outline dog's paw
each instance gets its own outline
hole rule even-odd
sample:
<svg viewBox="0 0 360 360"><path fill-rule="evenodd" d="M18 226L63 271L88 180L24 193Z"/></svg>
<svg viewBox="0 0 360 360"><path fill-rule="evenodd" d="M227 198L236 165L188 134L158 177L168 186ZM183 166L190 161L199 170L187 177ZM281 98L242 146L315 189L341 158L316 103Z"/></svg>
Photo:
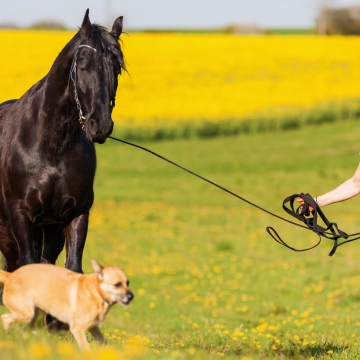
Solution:
<svg viewBox="0 0 360 360"><path fill-rule="evenodd" d="M13 321L12 316L11 318L11 314L3 314L1 315L1 319L3 323L3 325L5 330L8 330L10 326Z"/></svg>

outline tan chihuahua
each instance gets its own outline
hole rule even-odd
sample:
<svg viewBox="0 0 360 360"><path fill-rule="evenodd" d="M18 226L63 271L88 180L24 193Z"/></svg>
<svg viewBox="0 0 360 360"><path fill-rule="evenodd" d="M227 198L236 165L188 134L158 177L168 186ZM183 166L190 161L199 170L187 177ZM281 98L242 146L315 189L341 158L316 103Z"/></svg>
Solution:
<svg viewBox="0 0 360 360"><path fill-rule="evenodd" d="M3 298L3 303L10 313L1 315L4 328L8 329L12 322L28 322L30 327L34 327L40 309L56 318L60 321L69 325L70 330L81 349L86 350L90 349L86 336L86 331L89 330L96 340L105 343L105 339L98 326L104 319L111 306L119 302L124 305L128 305L134 296L129 287L129 282L123 270L116 266L102 267L96 260L91 261L96 274L84 275L54 265L44 264L32 264L21 267L12 273L0 270L0 282L4 283Z"/></svg>

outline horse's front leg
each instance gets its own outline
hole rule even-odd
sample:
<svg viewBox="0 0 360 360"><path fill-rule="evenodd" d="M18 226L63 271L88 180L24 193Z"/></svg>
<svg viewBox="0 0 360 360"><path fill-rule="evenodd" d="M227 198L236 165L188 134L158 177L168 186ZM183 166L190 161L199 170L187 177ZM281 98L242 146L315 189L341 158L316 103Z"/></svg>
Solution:
<svg viewBox="0 0 360 360"><path fill-rule="evenodd" d="M16 241L18 246L18 267L28 264L35 263L35 257L33 244L32 231L32 225L30 220L26 212L22 209L18 207L10 209L10 222L11 230Z"/></svg>
<svg viewBox="0 0 360 360"><path fill-rule="evenodd" d="M66 247L66 268L76 272L83 273L82 266L82 261L83 251L86 239L88 227L89 214L82 214L74 219L64 230Z"/></svg>

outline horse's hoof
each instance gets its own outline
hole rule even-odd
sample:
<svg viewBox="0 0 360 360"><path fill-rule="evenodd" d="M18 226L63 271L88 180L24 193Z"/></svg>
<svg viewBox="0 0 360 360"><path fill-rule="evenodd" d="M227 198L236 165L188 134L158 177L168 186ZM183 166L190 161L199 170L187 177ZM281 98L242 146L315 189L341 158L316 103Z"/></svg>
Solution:
<svg viewBox="0 0 360 360"><path fill-rule="evenodd" d="M69 330L69 326L66 324L61 322L54 317L49 314L46 314L44 318L44 324L49 333L59 333L68 332Z"/></svg>

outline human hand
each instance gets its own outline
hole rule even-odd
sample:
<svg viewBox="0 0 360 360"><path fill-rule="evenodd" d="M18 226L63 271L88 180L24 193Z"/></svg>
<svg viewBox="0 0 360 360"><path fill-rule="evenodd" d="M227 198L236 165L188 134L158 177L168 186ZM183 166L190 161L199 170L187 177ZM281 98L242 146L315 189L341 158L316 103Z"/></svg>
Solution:
<svg viewBox="0 0 360 360"><path fill-rule="evenodd" d="M296 200L300 205L300 210L302 210L302 206L305 202L304 199L300 198L297 198ZM315 210L314 209L314 208L309 205L308 209L309 209L310 212Z"/></svg>

